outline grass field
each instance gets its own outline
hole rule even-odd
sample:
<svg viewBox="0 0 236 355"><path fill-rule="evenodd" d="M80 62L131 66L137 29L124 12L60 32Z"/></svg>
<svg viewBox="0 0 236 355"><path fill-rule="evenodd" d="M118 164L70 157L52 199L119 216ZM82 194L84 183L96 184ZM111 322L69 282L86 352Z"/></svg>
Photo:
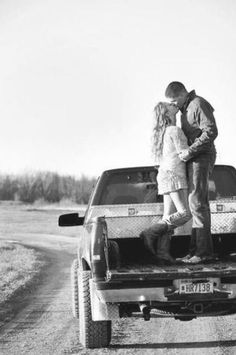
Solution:
<svg viewBox="0 0 236 355"><path fill-rule="evenodd" d="M84 213L86 207L80 206L65 207L56 205L40 206L28 205L12 202L6 202L0 201L0 237L6 239L4 238L14 239L14 235L21 233L39 234L64 235L74 237L78 235L78 227L63 228L58 226L58 218L60 214L74 212L79 212L81 217Z"/></svg>
<svg viewBox="0 0 236 355"><path fill-rule="evenodd" d="M13 312L17 305L19 294L22 296L26 290L32 287L35 282L39 279L41 271L47 263L46 257L40 248L40 252L31 246L30 240L34 243L34 238L39 240L45 236L50 239L56 236L63 236L74 237L78 236L78 227L63 228L58 226L58 218L60 214L74 212L79 212L81 216L84 214L85 206L80 206L64 207L56 205L45 206L27 205L19 203L1 201L0 204L0 300L0 326L7 316ZM27 247L21 244L21 240L27 240Z"/></svg>
<svg viewBox="0 0 236 355"><path fill-rule="evenodd" d="M3 302L8 301L15 292L19 289L23 287L28 283L38 274L40 270L45 264L45 263L40 253L31 248L27 248L21 245L2 241L0 241L0 276L1 274L0 283L0 304Z"/></svg>

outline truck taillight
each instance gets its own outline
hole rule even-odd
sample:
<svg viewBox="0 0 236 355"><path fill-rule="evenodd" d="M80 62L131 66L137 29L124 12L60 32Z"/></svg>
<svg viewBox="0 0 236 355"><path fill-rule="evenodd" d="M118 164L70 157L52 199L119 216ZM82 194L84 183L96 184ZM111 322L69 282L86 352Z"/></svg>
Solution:
<svg viewBox="0 0 236 355"><path fill-rule="evenodd" d="M107 227L105 219L102 217L98 217L96 221L93 235L92 240L92 245L91 243L92 248L91 253L92 253L91 258L92 262L93 278L98 279L104 279L106 275L107 267L107 256L105 251L107 248Z"/></svg>

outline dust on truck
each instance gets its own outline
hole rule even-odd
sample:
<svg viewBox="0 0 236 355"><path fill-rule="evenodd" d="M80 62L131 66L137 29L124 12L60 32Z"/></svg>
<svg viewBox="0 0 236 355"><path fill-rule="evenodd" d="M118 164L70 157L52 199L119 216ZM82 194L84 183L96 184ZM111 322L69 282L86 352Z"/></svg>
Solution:
<svg viewBox="0 0 236 355"><path fill-rule="evenodd" d="M83 226L79 234L77 259L72 264L72 305L74 317L79 318L80 341L85 348L107 347L110 343L112 331L112 321L124 317L142 317L146 322L152 317L171 317L177 320L188 321L198 317L227 315L236 313L236 171L232 166L216 165L209 182L209 191L214 249L218 258L213 262L199 265L176 264L169 266L160 266L150 262L150 256L139 237L140 231L161 220L163 212L163 197L159 195L156 179L158 167L145 167L114 169L103 172L98 180L91 197L84 217L80 217L77 212L59 216L59 226ZM191 220L183 226L176 229L171 241L171 253L175 258L187 255L191 231Z"/></svg>

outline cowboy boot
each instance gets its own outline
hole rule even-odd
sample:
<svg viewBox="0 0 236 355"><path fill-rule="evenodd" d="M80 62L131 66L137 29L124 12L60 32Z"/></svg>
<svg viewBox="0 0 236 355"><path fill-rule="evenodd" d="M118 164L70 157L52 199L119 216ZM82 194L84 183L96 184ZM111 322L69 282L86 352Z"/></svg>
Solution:
<svg viewBox="0 0 236 355"><path fill-rule="evenodd" d="M147 250L155 257L156 256L156 252L157 236L149 233L148 230L144 230L144 231L140 233L140 238L141 238L146 249Z"/></svg>
<svg viewBox="0 0 236 355"><path fill-rule="evenodd" d="M164 223L158 223L147 229L146 229L140 233L140 237L143 241L144 245L149 252L153 255L156 256L156 247L158 240L159 237L163 234L167 232L168 228L168 227L167 223L163 222Z"/></svg>
<svg viewBox="0 0 236 355"><path fill-rule="evenodd" d="M157 247L156 257L159 264L168 265L174 264L175 260L170 254L170 246L171 238L169 234L163 234L165 235L161 235L158 240Z"/></svg>

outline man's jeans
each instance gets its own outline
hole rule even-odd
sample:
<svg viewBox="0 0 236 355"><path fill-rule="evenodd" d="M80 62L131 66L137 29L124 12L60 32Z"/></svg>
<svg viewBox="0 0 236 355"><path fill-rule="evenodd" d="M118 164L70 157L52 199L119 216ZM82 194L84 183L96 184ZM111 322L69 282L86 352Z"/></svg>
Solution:
<svg viewBox="0 0 236 355"><path fill-rule="evenodd" d="M213 256L213 244L211 234L211 218L208 194L208 181L214 165L216 157L215 150L212 153L202 154L188 162L187 166L189 189L189 205L193 218L192 233L190 245L190 254L198 256Z"/></svg>

